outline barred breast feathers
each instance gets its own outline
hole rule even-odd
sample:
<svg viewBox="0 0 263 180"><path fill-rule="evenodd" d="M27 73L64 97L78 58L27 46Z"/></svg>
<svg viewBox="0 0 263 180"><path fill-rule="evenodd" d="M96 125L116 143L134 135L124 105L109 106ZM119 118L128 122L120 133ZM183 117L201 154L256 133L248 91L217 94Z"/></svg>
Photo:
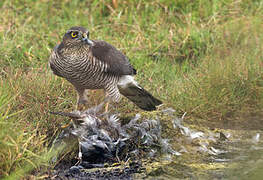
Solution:
<svg viewBox="0 0 263 180"><path fill-rule="evenodd" d="M63 70L63 66L62 68L59 63L55 62L60 58L58 53L57 50L59 45L56 45L53 50L49 58L49 65L54 74L58 76L63 77L61 73L59 73Z"/></svg>
<svg viewBox="0 0 263 180"><path fill-rule="evenodd" d="M117 86L118 80L119 82L120 75L108 72L110 67L106 62L100 60L91 53L90 48L81 47L75 48L75 50L65 48L59 45L55 47L50 57L50 66L53 72L57 75L65 78L71 82L75 87L89 89L105 89L108 95L114 102L118 102L121 97Z"/></svg>

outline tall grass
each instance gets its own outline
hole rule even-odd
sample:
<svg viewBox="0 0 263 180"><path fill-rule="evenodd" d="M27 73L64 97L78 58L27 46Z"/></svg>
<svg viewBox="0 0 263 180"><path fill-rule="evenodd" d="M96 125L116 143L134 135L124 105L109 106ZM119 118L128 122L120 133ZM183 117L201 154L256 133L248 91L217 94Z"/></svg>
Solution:
<svg viewBox="0 0 263 180"><path fill-rule="evenodd" d="M261 110L263 101L262 96L263 71L262 66L262 52L263 48L260 42L263 42L262 29L262 24L260 18L254 17L249 18L243 18L235 20L235 22L229 22L219 27L217 34L216 40L210 52L204 56L198 66L184 77L184 83L175 80L176 88L174 88L172 96L174 100L176 107L180 107L184 111L192 113L203 118L222 118L244 112Z"/></svg>
<svg viewBox="0 0 263 180"><path fill-rule="evenodd" d="M132 0L120 1L116 4L109 0L97 0L91 1L75 0L51 1L41 0L37 1L29 0L1 0L0 6L0 93L0 176L8 177L13 172L23 175L42 164L38 159L48 152L47 147L60 129L62 123L67 123L67 119L51 116L47 111L72 111L76 102L76 95L72 86L63 79L54 76L50 71L47 64L50 51L61 39L66 30L72 26L79 25L89 28L91 39L103 39L117 47L129 57L131 62L138 71L137 79L140 84L164 101L165 105L174 107L178 113L188 112L188 119L200 118L205 120L222 119L243 113L256 112L262 110L263 104L263 57L262 53L263 31L262 23L263 13L263 4L261 0L234 0L218 1L198 0L194 1L188 0L171 1L167 0L151 1ZM118 110L122 112L141 111L124 99L121 103ZM98 95L90 93L90 102L96 103ZM21 172L22 167L30 167L29 170Z"/></svg>

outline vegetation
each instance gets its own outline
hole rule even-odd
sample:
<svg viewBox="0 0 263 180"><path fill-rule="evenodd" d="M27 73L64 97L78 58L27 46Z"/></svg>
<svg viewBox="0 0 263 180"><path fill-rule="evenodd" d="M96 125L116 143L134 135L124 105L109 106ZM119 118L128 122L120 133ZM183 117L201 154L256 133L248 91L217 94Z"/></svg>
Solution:
<svg viewBox="0 0 263 180"><path fill-rule="evenodd" d="M75 25L79 25L89 28L92 39L102 39L112 44L125 53L138 71L137 79L142 85L156 96L163 100L166 106L175 108L178 113L186 112L190 120L202 119L208 121L214 119L223 119L245 113L257 112L263 109L263 23L263 2L259 0L227 0L221 1L211 0L180 0L176 1L164 0L153 1L129 0L122 1L100 0L89 1L79 0L48 1L44 0L1 0L0 5L0 40L1 44L0 53L0 177L22 176L41 165L48 165L42 155L48 152L48 146L56 133L67 120L50 115L48 111L72 111L76 102L76 94L72 86L65 80L54 76L48 66L48 59L51 50L61 39L66 30ZM118 110L124 112L141 111L124 99ZM90 95L91 102L96 103L96 96ZM25 166L23 173L18 170Z"/></svg>

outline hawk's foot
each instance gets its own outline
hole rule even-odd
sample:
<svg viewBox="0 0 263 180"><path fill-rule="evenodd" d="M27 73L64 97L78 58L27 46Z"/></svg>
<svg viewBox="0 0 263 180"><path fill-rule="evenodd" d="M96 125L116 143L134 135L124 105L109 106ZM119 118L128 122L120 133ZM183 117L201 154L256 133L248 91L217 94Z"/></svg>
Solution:
<svg viewBox="0 0 263 180"><path fill-rule="evenodd" d="M83 111L87 109L88 108L87 104L87 100L81 99L80 98L77 104L77 108L75 108L79 111Z"/></svg>
<svg viewBox="0 0 263 180"><path fill-rule="evenodd" d="M75 108L79 111L83 111L87 109L87 108L86 104L77 104L77 108Z"/></svg>

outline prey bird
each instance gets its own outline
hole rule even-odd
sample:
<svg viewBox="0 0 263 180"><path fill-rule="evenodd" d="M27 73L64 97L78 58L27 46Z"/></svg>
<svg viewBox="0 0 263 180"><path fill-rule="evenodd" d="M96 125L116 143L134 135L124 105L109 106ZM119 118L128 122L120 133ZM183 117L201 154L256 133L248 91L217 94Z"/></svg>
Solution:
<svg viewBox="0 0 263 180"><path fill-rule="evenodd" d="M135 81L133 76L136 75L136 71L130 63L128 58L120 51L110 44L101 40L93 40L89 39L89 31L82 27L71 27L65 34L61 43L54 47L49 59L49 65L55 75L65 78L73 85L78 93L78 107L82 105L86 105L88 100L85 93L85 89L104 89L106 95L105 99L109 99L114 102L118 102L121 98L121 94L126 97L143 110L149 111L156 110L156 106L157 106L163 103L153 96L143 88Z"/></svg>

